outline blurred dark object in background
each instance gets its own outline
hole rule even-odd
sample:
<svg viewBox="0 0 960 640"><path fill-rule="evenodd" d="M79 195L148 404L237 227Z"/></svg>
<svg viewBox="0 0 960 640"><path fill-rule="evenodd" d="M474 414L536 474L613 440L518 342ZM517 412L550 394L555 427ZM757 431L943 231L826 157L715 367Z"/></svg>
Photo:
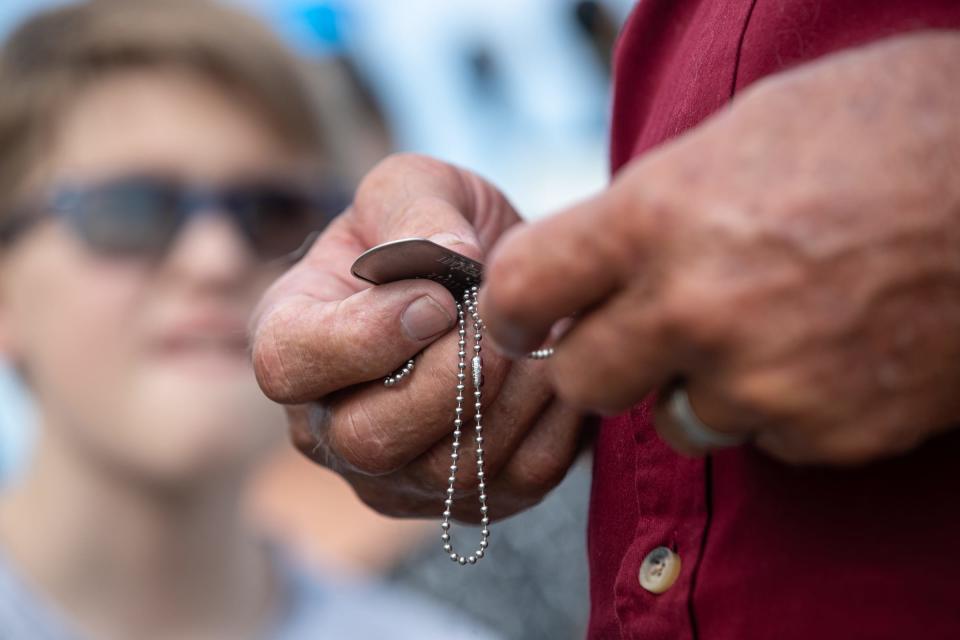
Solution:
<svg viewBox="0 0 960 640"><path fill-rule="evenodd" d="M604 4L595 0L583 0L575 4L573 14L575 22L590 43L592 49L609 76L612 70L612 53L619 29L619 23L609 8Z"/></svg>

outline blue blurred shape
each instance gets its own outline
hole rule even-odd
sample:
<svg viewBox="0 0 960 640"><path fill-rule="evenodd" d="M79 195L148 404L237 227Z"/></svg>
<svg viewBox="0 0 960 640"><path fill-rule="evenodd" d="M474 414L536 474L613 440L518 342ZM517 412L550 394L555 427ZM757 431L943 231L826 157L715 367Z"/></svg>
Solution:
<svg viewBox="0 0 960 640"><path fill-rule="evenodd" d="M29 459L36 436L36 417L29 394L19 377L10 365L0 360L0 485L15 479L23 469Z"/></svg>
<svg viewBox="0 0 960 640"><path fill-rule="evenodd" d="M67 0L0 0L0 39L5 39L9 33L23 21L32 15L42 10L67 3Z"/></svg>
<svg viewBox="0 0 960 640"><path fill-rule="evenodd" d="M311 29L319 41L329 43L338 43L342 41L341 11L328 4L321 4L303 8L301 15L302 19Z"/></svg>
<svg viewBox="0 0 960 640"><path fill-rule="evenodd" d="M336 0L228 0L228 4L233 4L250 12L266 21L286 43L301 55L310 58L315 58L339 54L343 52L346 23L349 13L346 3Z"/></svg>

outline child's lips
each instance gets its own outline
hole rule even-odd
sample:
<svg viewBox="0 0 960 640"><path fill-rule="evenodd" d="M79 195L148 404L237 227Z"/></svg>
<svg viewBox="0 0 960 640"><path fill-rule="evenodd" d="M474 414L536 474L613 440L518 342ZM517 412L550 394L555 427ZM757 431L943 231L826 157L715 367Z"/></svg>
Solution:
<svg viewBox="0 0 960 640"><path fill-rule="evenodd" d="M196 316L174 324L167 330L161 332L154 344L156 353L165 358L203 362L227 362L235 364L239 361L246 363L248 359L248 341L245 323L239 319L231 316Z"/></svg>

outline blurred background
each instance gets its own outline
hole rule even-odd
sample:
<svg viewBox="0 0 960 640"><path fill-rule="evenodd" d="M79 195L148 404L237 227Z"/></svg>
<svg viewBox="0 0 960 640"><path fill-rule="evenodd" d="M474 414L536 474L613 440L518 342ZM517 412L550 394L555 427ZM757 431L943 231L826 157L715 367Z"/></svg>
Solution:
<svg viewBox="0 0 960 640"><path fill-rule="evenodd" d="M611 49L618 30L633 3L629 0L329 0L232 0L271 25L307 64L325 115L334 125L346 180L355 182L384 155L396 150L423 152L474 170L502 188L525 218L540 217L602 188L605 183ZM342 480L301 460L292 448L284 447L267 464L250 489L250 511L263 529L290 546L303 562L329 571L377 577L405 585L446 602L510 638L582 638L587 612L587 582L584 535L589 484L589 460L579 463L558 491L536 509L494 527L493 554L479 566L465 572L445 561L439 549L439 528L436 522L395 521L377 516L358 503ZM34 430L29 397L11 372L3 367L0 371L0 482L13 482L29 459ZM45 0L4 0L0 5L0 39L32 12L61 3Z"/></svg>

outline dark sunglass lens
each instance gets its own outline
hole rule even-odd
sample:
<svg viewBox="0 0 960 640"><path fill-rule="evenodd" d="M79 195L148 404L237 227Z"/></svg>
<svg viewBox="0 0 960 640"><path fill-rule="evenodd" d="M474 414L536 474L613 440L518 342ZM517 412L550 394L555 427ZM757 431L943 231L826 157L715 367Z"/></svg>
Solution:
<svg viewBox="0 0 960 640"><path fill-rule="evenodd" d="M152 180L133 179L109 183L75 194L68 212L75 226L87 242L98 251L109 254L158 254L166 247L175 234L181 219L179 190L175 186Z"/></svg>
<svg viewBox="0 0 960 640"><path fill-rule="evenodd" d="M311 233L321 228L323 217L307 196L293 189L273 188L252 188L235 191L229 198L230 208L239 219L241 226L259 255L265 259L279 258L297 251Z"/></svg>

